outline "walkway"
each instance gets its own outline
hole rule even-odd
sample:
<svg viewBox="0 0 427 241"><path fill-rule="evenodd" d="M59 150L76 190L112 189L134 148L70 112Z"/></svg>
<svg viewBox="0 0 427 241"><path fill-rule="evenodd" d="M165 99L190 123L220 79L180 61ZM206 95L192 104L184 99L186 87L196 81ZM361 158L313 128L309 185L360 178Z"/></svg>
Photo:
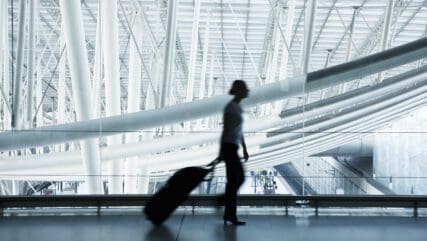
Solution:
<svg viewBox="0 0 427 241"><path fill-rule="evenodd" d="M427 218L398 217L382 216L365 217L359 216L322 216L316 217L311 214L305 215L303 211L291 216L260 214L245 212L239 217L248 222L246 226L235 227L231 225L223 226L221 215L197 211L194 215L187 209L174 215L161 227L155 229L143 216L131 213L92 215L85 215L13 216L0 217L0 241L75 241L83 240L92 241L136 241L178 241L248 241L252 240L261 241L298 241L303 240L312 241L316 240L341 241L411 241L426 240L427 234Z"/></svg>

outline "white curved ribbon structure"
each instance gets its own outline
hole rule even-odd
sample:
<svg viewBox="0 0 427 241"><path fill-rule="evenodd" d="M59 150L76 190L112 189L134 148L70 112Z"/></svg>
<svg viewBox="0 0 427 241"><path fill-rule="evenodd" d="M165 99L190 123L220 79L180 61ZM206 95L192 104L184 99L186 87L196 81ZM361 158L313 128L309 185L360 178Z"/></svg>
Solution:
<svg viewBox="0 0 427 241"><path fill-rule="evenodd" d="M123 115L53 126L37 128L15 132L4 132L0 134L0 151L63 143L71 141L125 133L125 132L151 128L200 118L220 113L224 105L231 98L227 96L216 96L210 98L166 107L161 109L145 111ZM416 41L350 62L310 73L306 76L291 78L280 82L264 85L252 90L249 98L241 103L246 107L257 105L313 91L366 76L414 61L427 56L427 38L423 38Z"/></svg>
<svg viewBox="0 0 427 241"><path fill-rule="evenodd" d="M265 117L246 121L244 130L248 133L247 142L252 157L246 166L250 169L276 165L329 150L351 142L367 135L391 121L395 120L416 109L426 105L427 79L427 67L422 67L387 79L378 84L357 89L337 96L285 111L279 116ZM149 111L143 111L124 115L19 131L0 133L0 151L4 151L55 144L103 136L107 136L156 127L200 118L220 113L230 96L217 96L210 98ZM251 90L250 97L242 103L245 108L317 90L401 65L427 56L427 37L405 45L344 64L280 82L266 85ZM166 172L186 166L205 164L216 156L218 149L219 128L199 133L191 133L187 136L171 136L154 140L108 146L100 150L103 173L105 173L107 161L126 157L139 156L141 161L137 164L149 167L150 172ZM21 179L27 175L26 180L86 180L81 162L81 152L77 151L59 152L11 157L0 159L0 179ZM224 167L219 165L218 172L223 173ZM251 135L251 132L261 132L263 134Z"/></svg>

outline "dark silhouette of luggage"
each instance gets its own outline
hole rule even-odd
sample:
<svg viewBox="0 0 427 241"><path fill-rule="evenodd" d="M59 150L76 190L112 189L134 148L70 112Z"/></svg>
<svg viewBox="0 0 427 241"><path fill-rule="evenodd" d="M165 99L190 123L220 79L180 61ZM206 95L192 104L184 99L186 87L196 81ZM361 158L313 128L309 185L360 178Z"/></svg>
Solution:
<svg viewBox="0 0 427 241"><path fill-rule="evenodd" d="M165 221L177 207L185 201L192 190L196 187L203 181L210 179L205 179L207 175L213 171L215 166L220 160L217 158L205 167L189 167L183 168L177 171L155 195L147 203L144 210L147 218L156 225L159 225Z"/></svg>

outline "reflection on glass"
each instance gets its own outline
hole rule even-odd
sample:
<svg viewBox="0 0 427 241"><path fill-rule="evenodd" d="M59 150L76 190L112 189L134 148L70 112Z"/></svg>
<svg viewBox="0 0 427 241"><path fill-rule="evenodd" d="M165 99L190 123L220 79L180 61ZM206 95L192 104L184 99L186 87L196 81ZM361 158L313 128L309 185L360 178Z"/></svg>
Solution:
<svg viewBox="0 0 427 241"><path fill-rule="evenodd" d="M388 128L378 131L375 136L374 161L376 176L390 177L381 180L382 184L387 186L395 192L399 194L412 195L427 195L427 179L426 175L427 171L427 109L425 108L415 112L411 115L391 124Z"/></svg>

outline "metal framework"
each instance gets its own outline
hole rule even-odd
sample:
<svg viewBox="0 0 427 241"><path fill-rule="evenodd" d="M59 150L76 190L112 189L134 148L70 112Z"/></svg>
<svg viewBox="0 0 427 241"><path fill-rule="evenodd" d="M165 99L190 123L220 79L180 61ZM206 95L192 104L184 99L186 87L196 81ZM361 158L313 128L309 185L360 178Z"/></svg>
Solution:
<svg viewBox="0 0 427 241"><path fill-rule="evenodd" d="M306 205L315 209L315 216L319 215L320 208L337 207L394 207L413 208L413 217L418 217L418 209L427 207L427 196L404 196L388 195L382 196L378 195L366 196L341 196L329 195L307 196L273 195L240 195L237 201L237 205L242 206L277 206L286 208L285 215L288 215L288 207L298 207ZM151 199L151 195L86 195L82 196L67 196L45 197L0 197L0 205L1 215L7 208L49 207L97 207L97 214L101 214L102 208L106 207L125 206L143 206ZM213 206L217 205L216 196L211 196L198 195L194 196L190 196L181 206L190 206L194 208L202 206Z"/></svg>
<svg viewBox="0 0 427 241"><path fill-rule="evenodd" d="M427 18L426 0L318 0L314 1L294 0L207 1L195 0L165 1L137 0L98 1L41 0L33 1L20 0L0 2L0 131L1 166L5 172L17 174L30 168L25 162L5 163L14 160L37 160L34 170L75 175L73 180L83 180L78 176L84 173L90 193L101 193L101 175L109 175L109 193L135 193L148 188L148 180L130 177L136 174L170 170L188 164L202 163L202 153L215 153L217 146L213 145L220 129L217 116L228 99L227 90L234 78L244 79L252 91L244 104L249 110L248 130L254 133L269 130L287 130L320 131L324 133L310 133L303 138L306 155L318 153L350 142L362 136L353 134L339 136L325 133L332 130L363 131L376 129L424 105L425 83L418 79L424 76L423 60L427 55L425 34ZM301 149L301 138L285 134L274 137L253 135L249 138L255 159L248 167L269 166L295 158ZM185 163L166 163L170 157L174 159L191 157ZM259 105L278 101L274 108L259 109ZM181 133L199 131L214 132L204 135L198 133ZM398 93L396 88L405 88L408 93ZM358 105L359 100L366 100L366 106ZM332 119L323 121L318 115ZM357 116L358 120L344 119ZM108 172L105 165L111 165Z"/></svg>

